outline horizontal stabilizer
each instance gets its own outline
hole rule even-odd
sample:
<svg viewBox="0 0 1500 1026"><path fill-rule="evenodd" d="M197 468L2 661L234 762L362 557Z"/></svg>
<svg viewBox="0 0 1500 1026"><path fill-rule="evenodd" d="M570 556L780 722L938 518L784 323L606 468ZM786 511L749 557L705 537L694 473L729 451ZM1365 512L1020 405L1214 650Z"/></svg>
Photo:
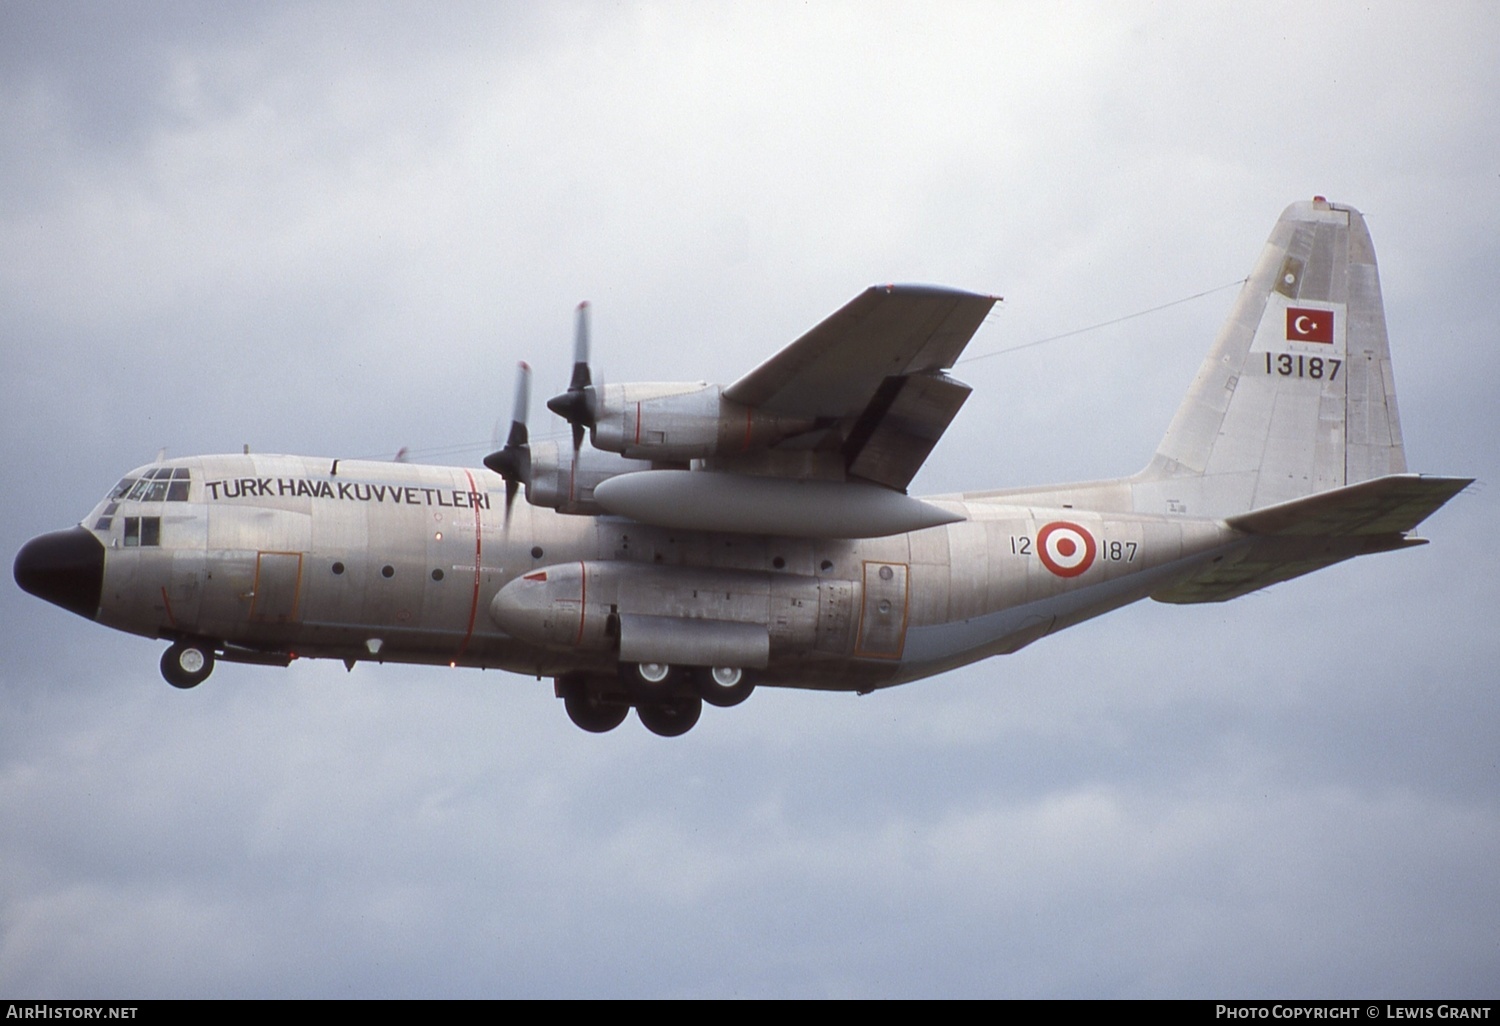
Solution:
<svg viewBox="0 0 1500 1026"><path fill-rule="evenodd" d="M1386 476L1231 517L1224 521L1231 527L1253 537L1253 541L1233 557L1215 563L1197 576L1152 595L1156 600L1171 603L1223 602L1356 556L1424 544L1424 540L1405 535L1470 483L1470 479L1403 474Z"/></svg>
<svg viewBox="0 0 1500 1026"><path fill-rule="evenodd" d="M1216 564L1209 570L1187 581L1151 595L1153 599L1166 603L1181 604L1224 602L1293 578L1302 576L1357 556L1424 544L1425 540L1396 535L1361 538L1325 539L1312 543L1312 539L1281 539L1282 544L1247 549L1241 558Z"/></svg>
<svg viewBox="0 0 1500 1026"><path fill-rule="evenodd" d="M1337 537L1383 535L1410 531L1471 483L1473 479L1401 474L1377 478L1346 487L1297 499L1227 518L1226 523L1237 530L1256 535Z"/></svg>

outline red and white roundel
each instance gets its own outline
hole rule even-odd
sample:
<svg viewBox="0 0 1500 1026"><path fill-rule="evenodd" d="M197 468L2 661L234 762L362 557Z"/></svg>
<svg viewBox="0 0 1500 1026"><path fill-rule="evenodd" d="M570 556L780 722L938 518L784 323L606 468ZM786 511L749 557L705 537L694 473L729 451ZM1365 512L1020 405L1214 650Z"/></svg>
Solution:
<svg viewBox="0 0 1500 1026"><path fill-rule="evenodd" d="M1096 542L1089 532L1077 524L1059 521L1049 523L1040 529L1037 535L1037 549L1040 560L1049 571L1058 576L1068 578L1080 575L1093 564L1097 551Z"/></svg>

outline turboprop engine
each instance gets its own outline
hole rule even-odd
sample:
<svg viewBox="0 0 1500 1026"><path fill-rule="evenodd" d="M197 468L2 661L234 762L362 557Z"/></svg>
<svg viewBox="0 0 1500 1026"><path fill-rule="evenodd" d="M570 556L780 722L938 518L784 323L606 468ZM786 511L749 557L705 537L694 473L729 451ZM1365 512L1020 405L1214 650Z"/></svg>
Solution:
<svg viewBox="0 0 1500 1026"><path fill-rule="evenodd" d="M591 440L597 448L634 458L663 462L681 462L762 448L818 427L814 419L773 414L724 398L721 386L699 383L635 383L603 386L599 391Z"/></svg>
<svg viewBox="0 0 1500 1026"><path fill-rule="evenodd" d="M526 500L533 505L550 508L566 514L585 515L599 515L609 512L594 500L594 489L608 479L624 474L651 469L651 463L622 457L616 453L585 449L575 452L571 448L547 440L531 447L529 471L525 486Z"/></svg>

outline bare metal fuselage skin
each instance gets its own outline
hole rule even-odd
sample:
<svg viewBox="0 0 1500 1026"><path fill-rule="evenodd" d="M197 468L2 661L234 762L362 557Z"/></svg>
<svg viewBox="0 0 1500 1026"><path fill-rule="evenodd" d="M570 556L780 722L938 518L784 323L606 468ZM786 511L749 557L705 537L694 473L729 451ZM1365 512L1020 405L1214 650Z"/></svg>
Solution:
<svg viewBox="0 0 1500 1026"><path fill-rule="evenodd" d="M321 657L487 667L546 677L578 670L612 672L619 659L608 634L611 615L708 616L715 620L770 623L769 657L758 683L824 689L866 690L908 681L1000 653L1162 589L1232 549L1239 534L1215 521L1049 508L1016 501L933 499L965 520L902 535L860 540L825 540L699 533L654 527L608 516L573 516L517 502L506 523L502 480L485 470L283 456L231 455L176 460L133 472L135 479L164 467L187 469L188 499L102 503L84 523L105 547L98 621L149 638L204 637L251 651ZM496 622L495 598L517 579L551 571L529 613L548 640L539 643L506 633ZM1038 534L1054 523L1074 526L1093 543L1091 552L1080 545L1072 566L1048 567L1038 552ZM160 517L159 534L149 546L125 536L129 520Z"/></svg>

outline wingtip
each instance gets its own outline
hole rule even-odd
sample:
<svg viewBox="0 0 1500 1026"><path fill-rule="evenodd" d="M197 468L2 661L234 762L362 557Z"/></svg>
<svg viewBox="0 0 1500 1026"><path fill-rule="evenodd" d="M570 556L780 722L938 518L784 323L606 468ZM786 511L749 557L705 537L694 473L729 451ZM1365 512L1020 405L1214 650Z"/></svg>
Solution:
<svg viewBox="0 0 1500 1026"><path fill-rule="evenodd" d="M977 299L984 299L997 302L1003 301L1003 297L993 294L978 292L946 286L922 283L906 283L891 282L871 285L869 291L890 294L900 293L909 296L923 296Z"/></svg>

